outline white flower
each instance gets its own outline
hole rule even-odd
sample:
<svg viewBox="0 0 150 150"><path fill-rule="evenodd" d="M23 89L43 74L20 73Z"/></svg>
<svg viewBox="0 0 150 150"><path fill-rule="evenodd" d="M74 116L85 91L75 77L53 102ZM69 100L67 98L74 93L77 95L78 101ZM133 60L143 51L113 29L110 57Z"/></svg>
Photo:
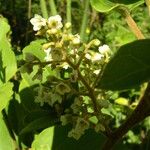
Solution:
<svg viewBox="0 0 150 150"><path fill-rule="evenodd" d="M40 30L42 26L45 26L46 24L46 19L43 18L39 15L35 14L34 16L35 17L30 20L30 21L33 26L33 30L36 31Z"/></svg>
<svg viewBox="0 0 150 150"><path fill-rule="evenodd" d="M75 45L81 44L80 43L80 37L77 33L72 39L72 43Z"/></svg>
<svg viewBox="0 0 150 150"><path fill-rule="evenodd" d="M62 22L62 19L60 15L54 15L56 16L52 16L48 18L48 27L51 29L61 29L63 26L61 20Z"/></svg>
<svg viewBox="0 0 150 150"><path fill-rule="evenodd" d="M95 53L92 57L92 61L95 62L93 61L98 61L102 59L102 58L105 56L99 53Z"/></svg>
<svg viewBox="0 0 150 150"><path fill-rule="evenodd" d="M89 61L92 57L89 53L86 53L85 55L85 59L86 57Z"/></svg>
<svg viewBox="0 0 150 150"><path fill-rule="evenodd" d="M97 75L100 73L100 69L96 70L93 72L93 73Z"/></svg>
<svg viewBox="0 0 150 150"><path fill-rule="evenodd" d="M105 45L100 46L98 49L101 54L104 54L110 52L110 49L108 45L104 44Z"/></svg>
<svg viewBox="0 0 150 150"><path fill-rule="evenodd" d="M78 51L78 49L72 49L71 51L70 49L70 54L73 55L77 53Z"/></svg>
<svg viewBox="0 0 150 150"><path fill-rule="evenodd" d="M69 68L69 64L65 62L61 65L62 67L62 68L66 69L65 70Z"/></svg>
<svg viewBox="0 0 150 150"><path fill-rule="evenodd" d="M44 51L46 54L45 59L44 57L45 61L52 61L52 57L50 51L51 53L51 48L47 48L49 49L45 49Z"/></svg>

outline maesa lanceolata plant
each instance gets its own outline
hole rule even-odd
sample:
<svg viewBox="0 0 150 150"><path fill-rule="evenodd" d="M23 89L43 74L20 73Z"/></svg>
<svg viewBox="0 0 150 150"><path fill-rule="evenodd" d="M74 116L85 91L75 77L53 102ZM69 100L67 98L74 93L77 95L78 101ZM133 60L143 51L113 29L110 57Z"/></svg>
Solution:
<svg viewBox="0 0 150 150"><path fill-rule="evenodd" d="M39 15L36 14L30 21L33 26L33 30L36 31L36 36L44 40L42 46L41 53L43 51L45 54L44 60L42 62L34 60L32 56L28 54L25 59L32 65L38 65L38 71L34 77L34 79L37 78L42 81L35 90L37 93L35 100L35 102L40 104L42 106L46 103L56 110L57 115L60 119L62 126L71 123L72 125L72 130L68 134L69 137L73 137L78 140L84 133L86 129L93 128L97 132L107 132L108 128L109 120L109 116L102 112L103 109L107 109L110 105L105 92L95 88L100 77L104 67L107 63L111 55L111 51L108 45L101 45L99 39L94 39L86 43L82 42L78 33L74 34L70 31L72 25L69 21L63 25L61 16L59 15L52 16L47 19L43 18ZM43 78L42 74L46 66L54 73L47 75L45 83L42 83ZM26 65L29 66L28 62Z"/></svg>

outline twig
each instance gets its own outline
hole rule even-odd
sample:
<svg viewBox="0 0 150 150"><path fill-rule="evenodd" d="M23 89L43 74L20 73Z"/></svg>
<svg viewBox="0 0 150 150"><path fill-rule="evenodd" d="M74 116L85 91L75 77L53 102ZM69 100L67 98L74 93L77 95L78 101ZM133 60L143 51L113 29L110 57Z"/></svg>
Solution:
<svg viewBox="0 0 150 150"><path fill-rule="evenodd" d="M124 8L122 9L121 9L120 13L121 11L121 13L124 17L129 27L134 34L138 39L144 39L145 38L141 31L140 30L135 22L131 16L129 11L125 8Z"/></svg>
<svg viewBox="0 0 150 150"><path fill-rule="evenodd" d="M123 135L125 135L128 131L129 130L133 127L138 123L140 122L150 115L150 83L149 83L146 90L145 91L145 92L138 105L129 118L127 119L123 125L122 125L111 134L106 142L103 147L103 150L111 150L116 143L121 139Z"/></svg>

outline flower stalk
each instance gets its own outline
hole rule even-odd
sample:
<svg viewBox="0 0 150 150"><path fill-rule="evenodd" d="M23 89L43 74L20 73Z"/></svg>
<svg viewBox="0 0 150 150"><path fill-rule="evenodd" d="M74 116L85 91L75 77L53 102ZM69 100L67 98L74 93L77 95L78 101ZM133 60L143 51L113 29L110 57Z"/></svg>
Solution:
<svg viewBox="0 0 150 150"><path fill-rule="evenodd" d="M48 18L48 11L46 5L47 7L46 2L45 0L40 0L40 4L42 15L44 18Z"/></svg>
<svg viewBox="0 0 150 150"><path fill-rule="evenodd" d="M82 41L85 41L85 36L87 25L88 20L89 8L90 0L86 0L85 3L85 8L83 14L85 15L83 15L81 27L80 32L80 36Z"/></svg>
<svg viewBox="0 0 150 150"><path fill-rule="evenodd" d="M57 15L56 5L55 4L54 0L49 0L49 4L51 11L51 15L54 15L52 16Z"/></svg>

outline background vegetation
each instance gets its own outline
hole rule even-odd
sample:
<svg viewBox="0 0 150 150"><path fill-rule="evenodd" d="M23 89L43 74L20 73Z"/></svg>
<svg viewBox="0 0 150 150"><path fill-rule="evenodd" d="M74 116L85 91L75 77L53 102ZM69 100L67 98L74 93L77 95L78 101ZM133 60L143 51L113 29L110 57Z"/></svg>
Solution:
<svg viewBox="0 0 150 150"><path fill-rule="evenodd" d="M98 134L90 129L77 141L66 136L71 127L69 126L61 126L55 115L50 116L51 111L49 106L40 107L40 106L34 103L34 95L32 89L37 83L31 79L32 75L21 75L18 71L13 77L8 79L11 82L4 88L0 89L0 95L4 97L8 94L9 103L6 108L2 110L0 117L0 149L7 150L13 150L15 146L19 149L24 149L31 148L37 150L74 150L78 149L97 150L101 147L106 137L102 134ZM12 49L15 54L17 61L17 65L19 68L22 64L22 59L23 57L22 52L23 48L36 38L34 34L30 20L35 14L39 14L45 17L53 16L53 12L49 1L46 1L46 11L43 7L42 0L27 0L29 1L21 0L0 0L0 15L6 18L11 28L7 34L9 34L9 41L11 41ZM138 38L133 34L120 13L113 10L109 13L98 13L90 4L87 12L88 18L84 38L85 42L96 38L100 40L102 44L108 44L110 47L114 54L120 46L133 41ZM132 89L123 91L107 92L111 106L105 113L112 117L110 126L113 131L120 126L124 121L133 111L139 102L139 99L145 88L145 84L135 87ZM150 119L148 116L146 119L138 124L127 133L115 148L116 149L135 150L146 150L150 149ZM130 12L133 18L146 38L150 38L150 18L148 10L144 3ZM72 28L72 33L81 33L82 31L81 23L83 19L83 15L85 10L85 0L72 0L71 6ZM68 20L66 16L67 2L66 0L57 0L55 1L57 12L62 16L64 24ZM9 91L9 88L14 84L13 91ZM4 28L0 28L0 34L3 32ZM7 91L7 94L1 95ZM7 131L11 128L12 130Z"/></svg>

